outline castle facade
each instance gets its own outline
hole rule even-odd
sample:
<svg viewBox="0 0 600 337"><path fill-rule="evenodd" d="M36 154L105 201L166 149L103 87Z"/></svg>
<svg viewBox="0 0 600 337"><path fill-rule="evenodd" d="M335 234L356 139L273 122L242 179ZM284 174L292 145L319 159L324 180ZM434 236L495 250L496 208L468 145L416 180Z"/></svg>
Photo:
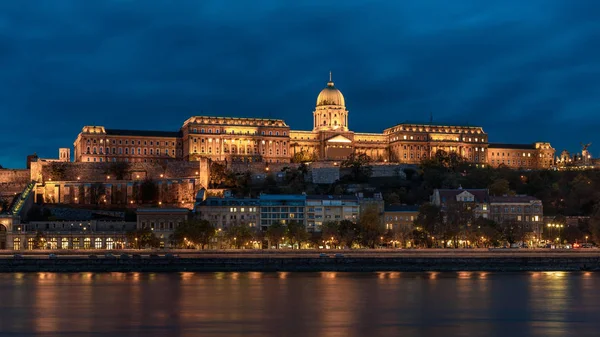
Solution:
<svg viewBox="0 0 600 337"><path fill-rule="evenodd" d="M309 131L293 130L281 119L194 116L185 121L180 130L171 132L109 129L102 126L85 126L74 141L74 161L79 162L143 162L192 161L205 158L215 161L281 163L304 161L341 161L352 153L365 153L374 161L416 164L432 156L439 150L458 153L468 161L478 165L503 166L536 170L553 166L555 151L549 143L541 142L529 144L501 144L489 143L488 135L481 127L473 126L442 125L430 123L401 123L386 129L381 133L362 133L349 130L349 115L343 94L335 87L331 77L326 86L318 95L313 113L313 129Z"/></svg>

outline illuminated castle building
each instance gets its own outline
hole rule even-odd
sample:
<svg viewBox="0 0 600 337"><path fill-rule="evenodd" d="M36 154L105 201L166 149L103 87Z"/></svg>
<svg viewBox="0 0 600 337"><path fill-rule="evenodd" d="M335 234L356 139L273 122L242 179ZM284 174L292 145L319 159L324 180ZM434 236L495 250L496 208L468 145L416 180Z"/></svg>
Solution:
<svg viewBox="0 0 600 337"><path fill-rule="evenodd" d="M80 162L162 162L176 160L192 161L204 157L214 161L284 163L295 161L339 161L354 153L365 153L375 161L417 164L433 155L439 150L458 153L468 161L479 165L506 166L516 168L547 168L553 166L555 150L547 143L519 144L499 144L489 143L488 136L481 127L428 124L401 123L386 129L381 133L360 133L349 130L349 115L343 94L335 87L330 75L326 87L319 93L313 113L313 131L293 131L282 119L274 119L198 116L190 117L179 130L174 132L125 130L109 129L102 126L84 126L74 143L74 160Z"/></svg>

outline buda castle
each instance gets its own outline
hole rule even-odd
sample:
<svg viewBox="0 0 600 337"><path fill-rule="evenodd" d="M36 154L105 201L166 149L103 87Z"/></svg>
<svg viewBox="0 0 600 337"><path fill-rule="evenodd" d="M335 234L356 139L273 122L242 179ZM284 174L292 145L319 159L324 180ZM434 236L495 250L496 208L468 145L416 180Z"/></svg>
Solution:
<svg viewBox="0 0 600 337"><path fill-rule="evenodd" d="M326 87L318 94L313 115L313 129L309 131L291 130L284 120L276 119L199 116L189 117L178 131L153 131L110 129L100 126L85 126L74 141L74 160L78 162L147 162L192 161L207 158L213 161L283 163L298 161L327 161L336 162L344 159L352 153L365 153L374 161L395 163L416 164L434 155L439 150L458 153L468 161L481 166L495 166L504 165L512 168L535 169L549 168L553 165L555 151L548 142L538 142L527 144L506 144L490 143L482 127L472 126L444 125L431 123L401 123L387 128L381 133L362 133L349 130L349 114L343 94L335 87L330 74Z"/></svg>

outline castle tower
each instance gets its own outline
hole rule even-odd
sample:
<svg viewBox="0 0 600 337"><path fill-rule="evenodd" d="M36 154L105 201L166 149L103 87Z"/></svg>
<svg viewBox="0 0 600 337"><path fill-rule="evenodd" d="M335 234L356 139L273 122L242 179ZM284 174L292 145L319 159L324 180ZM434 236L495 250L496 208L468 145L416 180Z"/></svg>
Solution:
<svg viewBox="0 0 600 337"><path fill-rule="evenodd" d="M70 148L59 148L59 161L64 162L70 162Z"/></svg>
<svg viewBox="0 0 600 337"><path fill-rule="evenodd" d="M320 92L317 99L315 111L313 113L314 126L313 131L348 131L348 111L346 110L344 97L340 91L334 86L330 71L330 77L326 87Z"/></svg>

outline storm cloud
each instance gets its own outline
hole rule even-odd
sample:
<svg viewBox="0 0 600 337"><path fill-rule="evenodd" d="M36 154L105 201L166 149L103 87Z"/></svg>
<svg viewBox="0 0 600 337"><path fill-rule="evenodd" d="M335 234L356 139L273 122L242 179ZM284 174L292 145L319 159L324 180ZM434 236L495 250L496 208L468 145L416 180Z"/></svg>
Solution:
<svg viewBox="0 0 600 337"><path fill-rule="evenodd" d="M579 142L593 142L592 153L600 156L599 113L600 73L600 2L594 0L562 1L555 0L457 1L433 0L397 1L126 1L55 1L41 2L4 1L0 3L0 111L2 119L0 138L0 164L6 167L24 167L26 155L35 152L44 157L57 157L57 147L70 147L84 125L153 130L177 130L188 116L201 115L282 118L294 129L312 129L312 113L318 92L324 87L331 69L337 87L345 94L351 130L375 133L402 121L428 122L432 115L435 122L482 126L492 142L519 142L550 141L557 150L578 150Z"/></svg>

